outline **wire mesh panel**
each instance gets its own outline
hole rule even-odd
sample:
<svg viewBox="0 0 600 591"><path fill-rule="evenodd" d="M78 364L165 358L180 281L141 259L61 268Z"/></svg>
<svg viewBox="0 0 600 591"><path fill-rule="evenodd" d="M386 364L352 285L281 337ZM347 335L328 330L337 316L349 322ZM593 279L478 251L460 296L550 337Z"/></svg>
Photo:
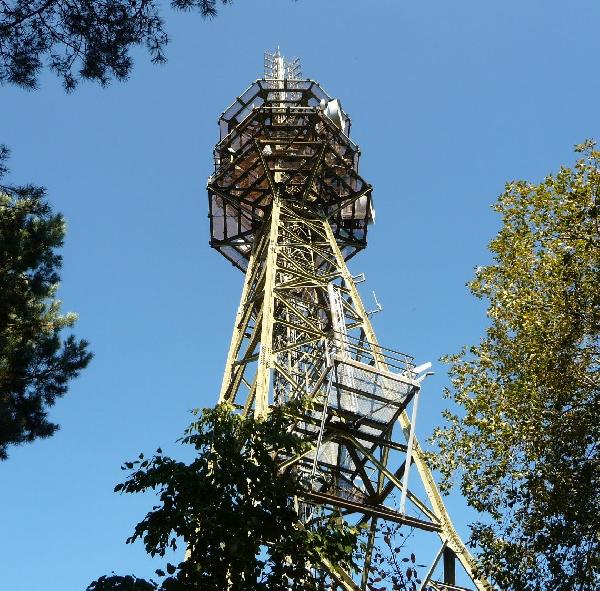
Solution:
<svg viewBox="0 0 600 591"><path fill-rule="evenodd" d="M380 371L370 366L356 362L349 363L340 358L336 358L333 386L336 393L329 402L331 406L369 419L382 425L388 425L390 421L394 420L399 408L403 408L414 391L414 384L400 376L393 376L389 373Z"/></svg>

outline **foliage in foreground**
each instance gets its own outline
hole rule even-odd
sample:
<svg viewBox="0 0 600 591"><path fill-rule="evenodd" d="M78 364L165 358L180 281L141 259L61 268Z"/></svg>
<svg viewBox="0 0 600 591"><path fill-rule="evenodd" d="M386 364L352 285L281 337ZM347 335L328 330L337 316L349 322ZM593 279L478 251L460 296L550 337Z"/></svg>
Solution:
<svg viewBox="0 0 600 591"><path fill-rule="evenodd" d="M265 419L245 418L233 412L231 407L221 404L215 408L202 410L181 441L195 449L195 459L189 464L166 457L160 450L152 457L125 463L125 468L131 471L127 479L116 487L116 491L135 493L155 490L159 496L159 502L136 527L128 543L141 539L149 555L162 557L182 544L187 550L186 559L175 565L167 563L165 572L159 569L156 573L163 578L160 589L166 591L204 590L209 591L308 591L321 589L320 583L307 566L317 564L323 558L352 570L358 534L334 516L323 517L310 529L299 526L298 515L290 500L300 485L294 472L280 471L278 458L292 456L303 451L305 443L291 431L293 420L287 413L290 407L275 407ZM124 577L106 577L91 584L87 591L129 591ZM139 579L130 582L131 591L147 589L150 582Z"/></svg>
<svg viewBox="0 0 600 591"><path fill-rule="evenodd" d="M102 576L88 586L87 591L155 591L158 587L154 581L147 581L131 575L119 576L121 575L112 575L110 576Z"/></svg>
<svg viewBox="0 0 600 591"><path fill-rule="evenodd" d="M161 2L154 0L108 0L101 2L90 0L9 0L0 3L0 83L9 83L28 88L35 88L40 71L46 65L61 77L67 90L72 90L80 79L97 81L104 85L113 77L119 80L127 79L133 64L131 50L138 46L145 46L155 64L165 62L164 50L169 40L161 13ZM182 11L197 11L204 18L216 15L218 0L170 0L171 8ZM219 0L226 5L231 0Z"/></svg>
<svg viewBox="0 0 600 591"><path fill-rule="evenodd" d="M62 329L73 325L76 319L74 314L60 315L60 301L55 297L59 284L59 271L62 260L56 251L62 246L65 233L65 223L62 215L54 213L46 201L44 188L29 186L16 187L0 184L0 460L6 459L8 446L30 442L37 438L51 436L59 427L48 420L47 409L68 391L68 382L86 367L92 356L88 351L86 342L69 335L64 342L61 338ZM5 164L8 154L6 148L0 146L0 180L7 171Z"/></svg>
<svg viewBox="0 0 600 591"><path fill-rule="evenodd" d="M600 419L599 331L600 327L600 154L589 141L576 149L584 154L572 169L564 168L537 185L522 181L509 183L494 209L502 216L503 226L490 245L494 263L478 269L469 287L476 297L488 299L490 325L480 343L451 358L452 390L447 392L463 411L464 416L446 412L447 425L433 435L441 451L438 465L448 485L455 470L460 474L460 488L471 506L486 515L485 522L472 525L472 542L480 548L480 564L502 590L591 590L600 588Z"/></svg>

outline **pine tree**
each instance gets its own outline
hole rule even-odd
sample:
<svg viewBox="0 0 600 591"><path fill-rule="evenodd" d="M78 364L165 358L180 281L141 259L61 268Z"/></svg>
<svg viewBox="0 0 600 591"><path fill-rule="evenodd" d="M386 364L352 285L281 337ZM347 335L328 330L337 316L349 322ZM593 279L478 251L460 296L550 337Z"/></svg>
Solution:
<svg viewBox="0 0 600 591"><path fill-rule="evenodd" d="M145 46L154 63L165 62L164 50L169 40L159 8L161 3L156 0L108 0L101 2L90 0L8 0L0 3L0 83L9 83L28 88L35 88L40 71L46 65L61 77L67 90L72 90L80 79L96 81L104 85L112 78L123 80L127 78L132 68L131 50L137 46ZM216 15L218 0L171 0L171 7L184 11L197 10L204 18ZM224 5L231 0L220 0Z"/></svg>
<svg viewBox="0 0 600 591"><path fill-rule="evenodd" d="M67 392L68 384L89 362L92 356L85 340L77 340L72 334L63 340L61 334L64 328L71 327L77 318L74 314L60 314L60 302L56 297L62 258L56 251L62 246L65 233L65 223L62 216L53 212L46 200L44 189L30 185L17 187L0 184L0 459L6 459L8 446L21 444L52 435L59 427L48 419L48 408ZM6 172L7 149L0 146L0 181Z"/></svg>

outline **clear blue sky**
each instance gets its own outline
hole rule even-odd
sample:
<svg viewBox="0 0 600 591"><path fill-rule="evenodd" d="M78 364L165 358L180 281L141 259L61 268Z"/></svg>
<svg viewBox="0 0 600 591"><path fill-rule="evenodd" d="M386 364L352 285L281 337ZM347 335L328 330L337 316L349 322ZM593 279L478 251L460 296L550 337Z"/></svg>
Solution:
<svg viewBox="0 0 600 591"><path fill-rule="evenodd" d="M46 185L51 202L68 220L61 295L66 310L80 313L76 334L89 340L97 357L50 414L63 428L54 438L11 450L11 458L0 465L0 589L15 591L79 591L99 575L114 571L149 576L158 565L147 560L140 543L129 547L123 543L152 500L115 495L111 489L122 477L120 462L160 447L177 454L176 440L189 421L188 409L215 404L243 276L208 246L206 182L220 114L261 73L263 52L279 45L286 56L301 56L304 74L319 81L351 114L353 139L362 147L362 175L373 185L377 216L368 249L351 262L352 272L365 272L369 283L361 285L368 305L373 289L385 308L374 320L381 343L414 354L418 361L433 360L477 340L485 324L484 306L469 295L465 286L475 266L489 261L486 245L499 226L490 207L508 179L525 178L535 181L573 159L572 146L587 137L600 137L598 64L600 5L597 1L459 1L238 0L205 23L197 15L166 12L171 39L166 67L154 67L140 50L131 81L104 89L86 83L69 96L52 75L44 76L36 93L0 87L0 141L12 148L12 181ZM440 416L446 368L436 362L436 376L428 381L422 397L419 431L422 441ZM468 515L459 497L448 502L463 533Z"/></svg>

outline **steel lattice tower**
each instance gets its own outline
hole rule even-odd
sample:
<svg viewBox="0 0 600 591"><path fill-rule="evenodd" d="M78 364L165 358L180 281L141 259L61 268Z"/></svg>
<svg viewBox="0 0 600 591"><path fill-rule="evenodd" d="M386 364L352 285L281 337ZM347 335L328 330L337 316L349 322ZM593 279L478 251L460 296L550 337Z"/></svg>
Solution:
<svg viewBox="0 0 600 591"><path fill-rule="evenodd" d="M246 274L222 383L220 401L227 401L246 413L265 414L271 405L309 396L315 403L298 421L297 430L313 444L310 453L286 460L286 466L295 465L307 486L297 501L301 518L309 524L312 507L337 511L350 521L367 526L367 546L362 573L353 576L332 564L320 565L334 589L367 590L373 550L377 542L379 524L392 522L424 537L429 554L420 589L457 590L453 564L460 562L477 590L489 589L488 583L475 577L473 559L454 528L413 431L421 383L430 364L416 368L411 357L380 346L346 261L366 246L367 230L374 217L371 186L358 175L359 148L349 139L350 121L337 100L332 100L315 81L301 78L298 61L285 61L278 51L265 56L265 76L251 85L219 118L220 140L214 149L215 170L208 180L211 245ZM415 489L408 487L410 466L414 464L419 478ZM442 580L436 582L435 574L442 569Z"/></svg>

